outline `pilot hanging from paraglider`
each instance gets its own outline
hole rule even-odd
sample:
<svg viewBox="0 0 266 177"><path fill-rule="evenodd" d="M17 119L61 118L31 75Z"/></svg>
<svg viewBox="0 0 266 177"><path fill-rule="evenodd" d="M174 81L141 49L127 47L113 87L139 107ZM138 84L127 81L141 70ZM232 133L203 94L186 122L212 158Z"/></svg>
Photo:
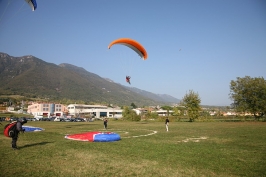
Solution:
<svg viewBox="0 0 266 177"><path fill-rule="evenodd" d="M131 85L130 81L131 77L130 76L126 76L126 82L130 84Z"/></svg>
<svg viewBox="0 0 266 177"><path fill-rule="evenodd" d="M148 57L148 55L144 47L138 42L132 39L128 38L120 38L118 39L117 39L113 41L109 44L108 49L110 49L113 45L118 44L124 45L130 48L136 52L143 60L146 60ZM130 76L126 76L126 82L130 84L131 84L130 80L131 78Z"/></svg>

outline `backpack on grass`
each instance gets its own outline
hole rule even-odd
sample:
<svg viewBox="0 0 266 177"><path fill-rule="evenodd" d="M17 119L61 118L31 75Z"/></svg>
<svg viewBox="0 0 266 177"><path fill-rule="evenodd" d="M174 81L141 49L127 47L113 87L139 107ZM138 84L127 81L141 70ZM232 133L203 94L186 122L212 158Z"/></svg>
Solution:
<svg viewBox="0 0 266 177"><path fill-rule="evenodd" d="M4 135L7 137L13 137L15 133L17 122L18 121L13 121L15 122L12 122L8 124L4 127Z"/></svg>

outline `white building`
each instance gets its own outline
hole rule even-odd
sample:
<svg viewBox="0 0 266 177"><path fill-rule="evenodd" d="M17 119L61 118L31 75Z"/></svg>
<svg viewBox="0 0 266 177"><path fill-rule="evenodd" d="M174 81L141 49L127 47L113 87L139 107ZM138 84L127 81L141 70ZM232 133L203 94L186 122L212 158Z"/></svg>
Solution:
<svg viewBox="0 0 266 177"><path fill-rule="evenodd" d="M7 110L9 112L14 112L14 107L8 107Z"/></svg>
<svg viewBox="0 0 266 177"><path fill-rule="evenodd" d="M142 112L142 110L138 109L131 109L136 112L137 115L140 115Z"/></svg>
<svg viewBox="0 0 266 177"><path fill-rule="evenodd" d="M98 105L93 105L75 104L71 104L67 106L68 110L68 114L72 116L76 116L87 115L92 115L96 118L106 117L121 118L122 116L122 111L124 110L117 108L111 108L106 106Z"/></svg>
<svg viewBox="0 0 266 177"><path fill-rule="evenodd" d="M168 116L168 111L166 110L159 109L161 110L151 110L152 113L156 113L160 116ZM143 109L139 108L135 109L131 109L134 111L135 111L137 115L140 115L142 113L146 113L148 110ZM169 115L170 115L175 112L171 110L169 110Z"/></svg>
<svg viewBox="0 0 266 177"><path fill-rule="evenodd" d="M30 114L34 115L35 117L38 116L46 116L44 117L56 116L61 117L67 114L67 110L65 106L61 104L47 103L33 103L33 104L28 106L27 112Z"/></svg>
<svg viewBox="0 0 266 177"><path fill-rule="evenodd" d="M156 110L158 111L153 111L151 112L155 112L160 116L168 116L168 110ZM170 110L169 111L169 115L170 115L175 111Z"/></svg>

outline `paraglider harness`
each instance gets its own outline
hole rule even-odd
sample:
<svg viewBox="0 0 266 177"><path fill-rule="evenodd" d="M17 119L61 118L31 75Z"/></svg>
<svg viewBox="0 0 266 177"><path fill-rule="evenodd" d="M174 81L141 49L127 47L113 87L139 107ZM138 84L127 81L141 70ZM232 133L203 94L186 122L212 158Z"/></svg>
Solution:
<svg viewBox="0 0 266 177"><path fill-rule="evenodd" d="M130 81L131 76L130 78L130 76L126 76L126 83L127 81L130 85L131 84Z"/></svg>
<svg viewBox="0 0 266 177"><path fill-rule="evenodd" d="M5 124L4 131L4 135L7 137L13 137L15 135L16 131L16 129L17 121L15 121L10 123L6 125Z"/></svg>

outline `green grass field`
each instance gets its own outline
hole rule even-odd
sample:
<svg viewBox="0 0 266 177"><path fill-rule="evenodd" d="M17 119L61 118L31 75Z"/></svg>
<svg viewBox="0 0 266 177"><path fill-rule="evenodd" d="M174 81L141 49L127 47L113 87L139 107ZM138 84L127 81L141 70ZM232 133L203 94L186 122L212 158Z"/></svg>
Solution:
<svg viewBox="0 0 266 177"><path fill-rule="evenodd" d="M119 133L122 139L116 142L85 142L69 140L64 138L65 135L90 131L103 131L103 121L79 123L81 122L29 122L25 125L40 127L45 129L45 131L39 132L28 132L20 135L18 142L19 150L11 150L11 139L6 137L1 132L0 139L1 146L0 151L1 159L0 176L6 177L17 176L23 177L24 176L45 176L49 177L60 176L68 177L77 176L103 177L110 176L131 176L148 177L167 176L172 177L187 176L191 177L206 176L214 177L219 176L238 176L261 177L266 176L266 122L170 122L169 132L165 131L164 122L138 122L116 121L108 121L108 131ZM3 133L3 127L6 122L2 122L0 129Z"/></svg>

